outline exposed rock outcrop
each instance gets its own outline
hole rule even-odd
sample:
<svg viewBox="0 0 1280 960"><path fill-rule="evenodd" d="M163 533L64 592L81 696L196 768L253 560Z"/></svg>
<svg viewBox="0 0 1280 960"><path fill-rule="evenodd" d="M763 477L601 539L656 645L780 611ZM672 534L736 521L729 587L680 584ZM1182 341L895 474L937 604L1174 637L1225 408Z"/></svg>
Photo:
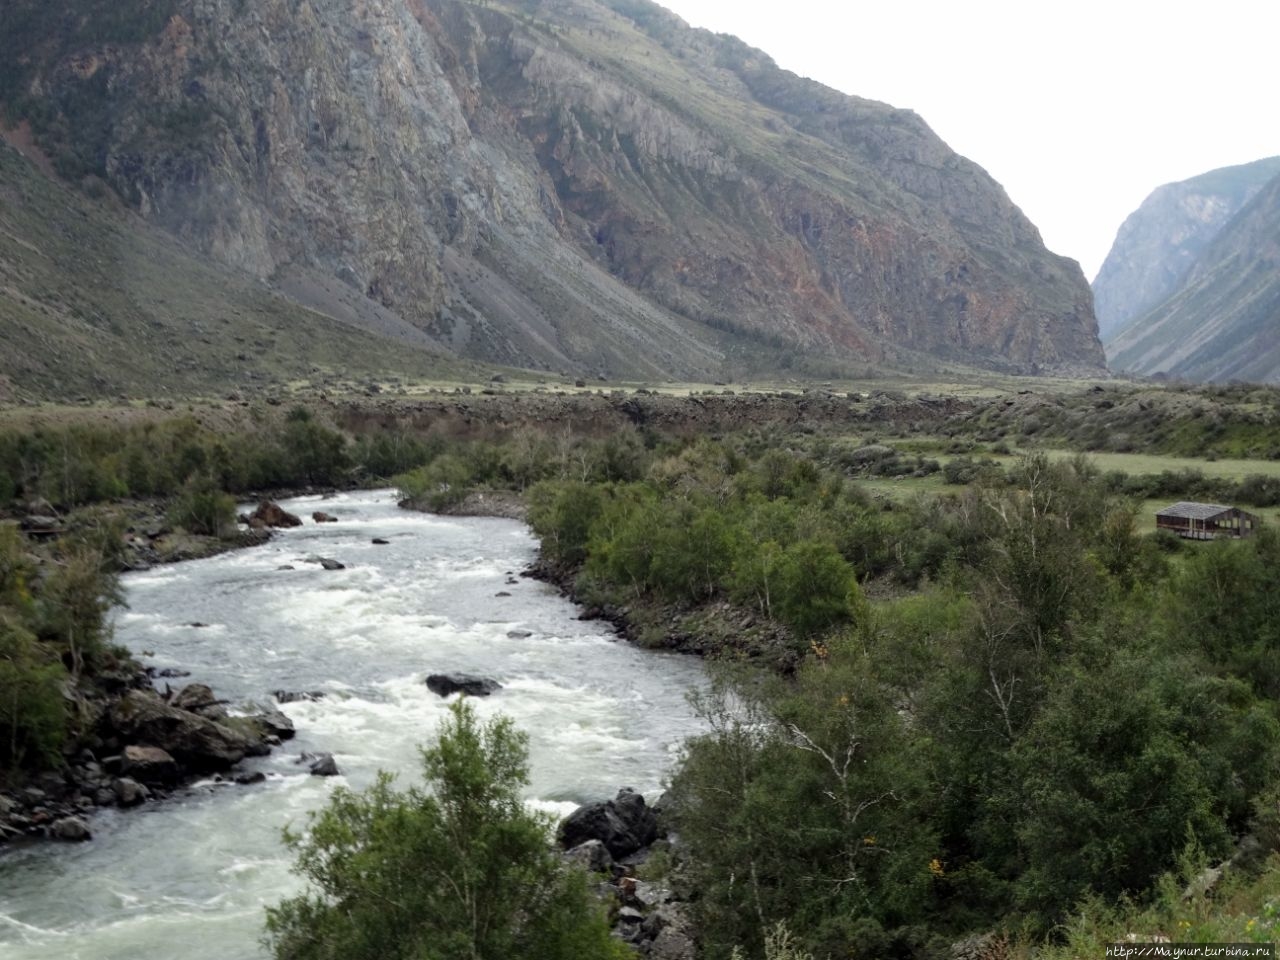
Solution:
<svg viewBox="0 0 1280 960"><path fill-rule="evenodd" d="M301 518L285 510L272 500L262 500L256 510L246 518L240 519L252 527L285 528L297 527L302 525Z"/></svg>
<svg viewBox="0 0 1280 960"><path fill-rule="evenodd" d="M643 796L624 787L613 800L583 805L561 823L557 835L566 859L605 879L598 892L610 904L615 936L634 946L641 955L661 960L694 960L696 933L684 900L689 891L681 891L679 850L654 808L647 805ZM638 878L637 871L660 847L668 856L674 872L660 880Z"/></svg>
<svg viewBox="0 0 1280 960"><path fill-rule="evenodd" d="M1203 381L1243 380L1270 383L1280 382L1280 238L1280 174L1276 175L1214 236L1181 279L1174 294L1137 319L1108 343L1108 351L1116 368L1146 375L1160 374Z"/></svg>
<svg viewBox="0 0 1280 960"><path fill-rule="evenodd" d="M615 860L624 858L653 843L658 838L658 824L656 815L647 805L643 796L628 788L624 788L611 800L588 804L581 807L562 822L558 834L559 843L568 851L592 840L601 842Z"/></svg>
<svg viewBox="0 0 1280 960"><path fill-rule="evenodd" d="M914 114L804 81L738 41L691 28L653 4L576 0L527 7L501 0L481 5L450 0L262 0L246 5L180 0L121 0L130 31L107 44L77 31L11 32L0 54L18 65L12 108L31 114L41 146L64 163L85 165L139 213L224 264L272 283L304 305L421 347L442 344L466 357L554 369L714 379L745 346L764 360L796 352L829 360L911 362L923 355L1013 370L1098 371L1102 363L1087 287L1077 265L1046 251L1035 229L982 168L956 155ZM58 113L72 103L103 122L81 123ZM44 0L14 0L21 15Z"/></svg>
<svg viewBox="0 0 1280 960"><path fill-rule="evenodd" d="M1280 175L1280 156L1247 164L1215 170L1190 179L1160 186L1121 224L1111 249L1092 285L1101 339L1108 343L1122 333L1127 327L1177 292L1213 240L1271 179Z"/></svg>
<svg viewBox="0 0 1280 960"><path fill-rule="evenodd" d="M189 769L202 772L226 771L249 754L253 741L242 731L164 702L157 693L133 689L112 707L110 714L111 727L121 736L131 739L137 744L160 748Z"/></svg>

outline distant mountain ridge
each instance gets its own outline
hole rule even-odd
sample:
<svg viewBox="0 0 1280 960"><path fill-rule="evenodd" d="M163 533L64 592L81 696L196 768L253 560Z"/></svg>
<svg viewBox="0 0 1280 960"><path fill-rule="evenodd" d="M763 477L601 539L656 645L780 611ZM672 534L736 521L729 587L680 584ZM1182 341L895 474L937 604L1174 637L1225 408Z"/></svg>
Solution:
<svg viewBox="0 0 1280 960"><path fill-rule="evenodd" d="M1106 344L1131 323L1175 293L1215 237L1280 170L1280 157L1273 157L1246 164L1217 169L1190 179L1160 186L1122 224L1111 249L1092 285L1100 335Z"/></svg>
<svg viewBox="0 0 1280 960"><path fill-rule="evenodd" d="M1173 295L1131 324L1107 345L1115 368L1146 374L1162 373L1195 380L1216 381L1239 380L1280 384L1280 175L1275 176L1251 199L1205 248Z"/></svg>
<svg viewBox="0 0 1280 960"><path fill-rule="evenodd" d="M379 330L405 322L455 354L488 362L615 375L702 378L817 359L834 362L957 363L1021 372L1098 373L1103 363L1087 286L1077 264L1046 251L1036 230L981 167L955 154L913 113L841 94L795 76L737 40L699 31L646 0L252 0L9 0L0 37L0 98L10 123L27 120L61 176L110 188L134 211L210 258L261 280L310 308Z"/></svg>

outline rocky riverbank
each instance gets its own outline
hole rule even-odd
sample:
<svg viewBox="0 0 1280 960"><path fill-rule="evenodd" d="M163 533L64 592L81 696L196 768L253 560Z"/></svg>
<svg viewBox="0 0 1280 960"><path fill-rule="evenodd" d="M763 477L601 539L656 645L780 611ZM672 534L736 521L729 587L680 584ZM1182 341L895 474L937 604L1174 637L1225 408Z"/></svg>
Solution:
<svg viewBox="0 0 1280 960"><path fill-rule="evenodd" d="M567 861L581 866L600 879L596 891L607 907L615 936L634 947L639 955L657 960L692 960L695 955L695 932L688 905L692 892L682 876L683 857L671 807L665 795L650 807L643 796L625 787L612 799L583 805L561 823L556 837Z"/></svg>
<svg viewBox="0 0 1280 960"><path fill-rule="evenodd" d="M294 734L292 722L277 709L247 704L233 711L204 684L191 684L174 691L169 681L185 676L182 671L145 669L126 655L107 666L82 675L63 692L75 734L64 744L62 764L42 770L10 774L0 788L0 844L27 837L79 841L92 838L91 813L105 807L130 808L163 798L205 777L247 785L262 780L261 774L237 774L238 764L247 757L263 756ZM28 556L37 577L61 562L59 540L95 530L108 532L101 539L104 563L121 571L144 570L155 565L202 558L266 543L273 528L300 525L303 521L264 499L242 529L221 537L194 535L168 525L161 501L134 501L89 507L61 515L45 501L15 505L16 525L24 534ZM332 775L332 759L319 756L309 759L313 774ZM291 695L278 690L275 700L286 703Z"/></svg>
<svg viewBox="0 0 1280 960"><path fill-rule="evenodd" d="M174 673L158 674L131 664L111 674L97 676L98 694L78 696L75 705L84 732L69 745L66 766L32 775L19 786L0 792L0 843L26 837L78 841L92 839L91 813L106 807L131 808L166 797L204 777L246 785L262 781L262 774L236 772L242 759L265 755L295 734L291 720L273 706L232 712L205 684L189 684L175 691L165 682L163 692L154 689L156 681Z"/></svg>
<svg viewBox="0 0 1280 960"><path fill-rule="evenodd" d="M610 623L620 637L643 648L691 654L710 659L722 657L745 658L786 674L793 672L805 652L785 627L744 607L720 600L690 606L657 602L639 597L626 602L601 601L579 590L579 568L555 564L540 554L536 562L521 574L554 585L566 597L582 608L582 620L602 620ZM525 521L528 507L523 497L514 491L493 491L472 491L462 502L439 512L451 516L488 516ZM430 511L405 499L398 504L404 509Z"/></svg>
<svg viewBox="0 0 1280 960"><path fill-rule="evenodd" d="M583 595L579 587L580 569L553 564L542 555L524 575L555 585L564 595L583 608L582 619L603 620L611 624L620 637L645 648L685 653L711 659L726 657L743 658L786 674L793 672L805 652L785 627L751 610L723 600L716 600L691 606L670 604L641 598L622 603L596 600Z"/></svg>

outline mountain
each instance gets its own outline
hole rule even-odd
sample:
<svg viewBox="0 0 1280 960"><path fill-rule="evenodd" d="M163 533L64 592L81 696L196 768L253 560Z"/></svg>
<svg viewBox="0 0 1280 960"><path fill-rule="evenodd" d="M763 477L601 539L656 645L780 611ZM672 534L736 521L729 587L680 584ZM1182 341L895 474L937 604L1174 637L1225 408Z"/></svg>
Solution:
<svg viewBox="0 0 1280 960"><path fill-rule="evenodd" d="M11 130L23 123L59 175L92 191L105 191L200 255L255 279L308 308L377 327L401 321L457 355L512 365L625 375L698 377L819 362L959 363L1019 372L1099 373L1103 363L1088 289L1076 263L1047 252L1034 228L983 169L952 152L915 113L840 94L778 68L767 56L729 37L699 31L646 0L129 0L9 0L0 37L0 95Z"/></svg>
<svg viewBox="0 0 1280 960"><path fill-rule="evenodd" d="M475 379L475 366L449 358L420 331L388 317L380 330L305 308L241 272L193 255L170 236L108 199L96 200L43 174L11 148L0 143L0 401L95 396L162 397L260 389L283 382L307 380L319 383L352 375L422 379Z"/></svg>
<svg viewBox="0 0 1280 960"><path fill-rule="evenodd" d="M1280 174L1280 156L1219 169L1183 181L1158 187L1122 224L1111 249L1091 287L1102 341L1108 342L1132 322L1174 294L1208 245L1269 180Z"/></svg>
<svg viewBox="0 0 1280 960"><path fill-rule="evenodd" d="M1146 374L1165 373L1189 379L1211 381L1239 380L1280 383L1280 175L1268 182L1215 237L1197 259L1175 294L1135 321L1110 342L1108 350L1115 368Z"/></svg>

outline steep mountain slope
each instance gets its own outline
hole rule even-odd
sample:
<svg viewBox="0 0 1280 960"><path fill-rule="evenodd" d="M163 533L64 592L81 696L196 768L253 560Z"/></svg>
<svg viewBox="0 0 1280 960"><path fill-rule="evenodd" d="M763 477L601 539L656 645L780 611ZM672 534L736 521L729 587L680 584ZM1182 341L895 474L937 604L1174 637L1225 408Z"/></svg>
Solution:
<svg viewBox="0 0 1280 960"><path fill-rule="evenodd" d="M1177 293L1131 325L1108 345L1115 367L1145 374L1165 373L1196 380L1221 381L1233 379L1280 383L1280 176L1275 177L1222 230L1196 262Z"/></svg>
<svg viewBox="0 0 1280 960"><path fill-rule="evenodd" d="M384 327L378 335L303 308L239 272L200 260L112 200L93 200L45 176L8 147L0 143L0 402L24 397L43 399L82 395L151 397L253 389L296 379L319 381L337 375L476 376L472 366L443 356L420 331L406 325Z"/></svg>
<svg viewBox="0 0 1280 960"><path fill-rule="evenodd" d="M1121 332L1126 326L1175 293L1195 263L1214 238L1269 180L1280 174L1280 156L1246 164L1218 169L1187 180L1158 187L1122 224L1111 249L1092 285L1100 333L1105 344Z"/></svg>
<svg viewBox="0 0 1280 960"><path fill-rule="evenodd" d="M1003 369L1096 372L1102 365L1088 291L1076 263L1046 252L1037 232L984 171L950 151L915 114L832 92L788 73L737 41L695 30L645 0L82 0L12 0L0 48L0 94L11 120L27 119L64 176L104 181L142 215L208 255L322 308L341 285L465 356L523 365L642 375L709 376L804 358L913 362L921 355Z"/></svg>

